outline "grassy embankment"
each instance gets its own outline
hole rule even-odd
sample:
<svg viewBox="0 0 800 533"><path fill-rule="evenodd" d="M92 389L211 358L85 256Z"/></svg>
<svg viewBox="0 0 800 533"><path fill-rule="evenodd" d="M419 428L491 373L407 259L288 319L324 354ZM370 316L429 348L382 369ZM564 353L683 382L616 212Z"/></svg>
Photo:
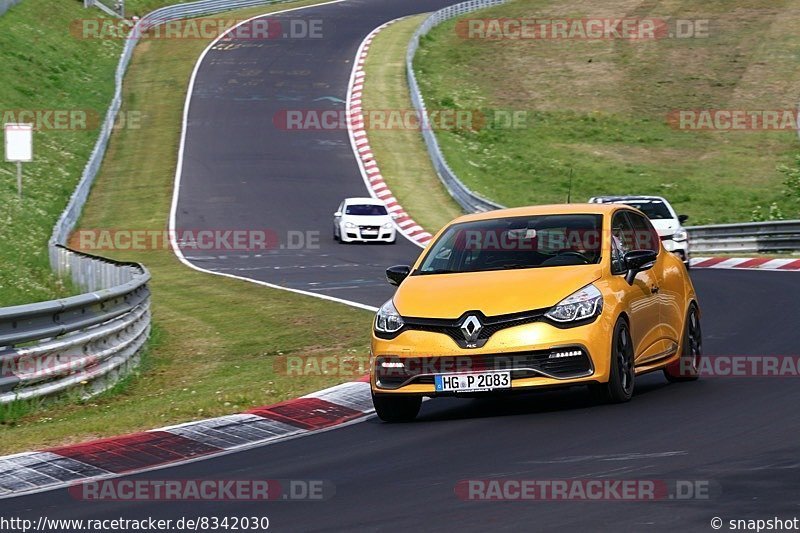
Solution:
<svg viewBox="0 0 800 533"><path fill-rule="evenodd" d="M68 397L49 404L21 403L0 409L0 454L106 436L240 411L297 396L351 378L347 376L288 377L272 369L278 357L294 354L365 358L367 354L371 312L193 271L179 263L170 250L109 252L114 258L144 262L151 271L155 335L140 371L110 392L86 401ZM183 105L189 76L196 60L207 43L201 40L145 41L138 47L126 80L123 112L140 112L140 127L117 130L80 225L87 228L163 230L167 223L180 134ZM41 214L42 235L26 245L44 247L50 226L75 180L71 172L79 173L80 138L73 145L61 146L41 168L57 168L60 162L76 161L63 178L61 196L51 192L53 184L35 182L30 195L53 195L51 210ZM224 15L239 18L269 11L263 7ZM78 108L88 105L77 99L61 103ZM70 76L77 66L64 63L61 68ZM98 109L108 102L97 94ZM285 3L272 10L290 7ZM62 22L68 22L69 15L65 13ZM109 64L115 54L109 51Z"/></svg>
<svg viewBox="0 0 800 533"><path fill-rule="evenodd" d="M468 186L508 206L566 201L570 170L574 171L573 202L601 194L655 194L667 196L679 211L690 215L692 224L748 221L755 216L767 217L771 203L786 218L800 218L797 200L784 195L784 175L775 170L780 164L792 165L799 148L796 131L687 131L670 127L666 116L677 109L795 110L800 89L800 35L795 29L800 21L800 7L787 0L702 0L646 2L615 0L588 3L575 0L520 0L466 17L533 18L641 18L709 20L708 38L668 38L645 41L601 40L510 40L464 39L454 20L439 27L426 38L414 64L429 108L528 111L528 121L520 128L487 128L480 131L440 131L436 133L450 165Z"/></svg>

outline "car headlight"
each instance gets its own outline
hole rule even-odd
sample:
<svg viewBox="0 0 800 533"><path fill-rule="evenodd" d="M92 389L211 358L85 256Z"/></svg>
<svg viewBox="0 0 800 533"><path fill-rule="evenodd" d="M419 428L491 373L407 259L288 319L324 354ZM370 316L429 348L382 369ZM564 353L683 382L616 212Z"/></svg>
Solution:
<svg viewBox="0 0 800 533"><path fill-rule="evenodd" d="M396 332L402 328L404 324L402 317L401 318L391 299L384 303L377 313L375 321L375 327L376 331L384 333L392 333Z"/></svg>
<svg viewBox="0 0 800 533"><path fill-rule="evenodd" d="M672 240L677 241L686 241L688 238L688 232L684 229L680 229L673 234L672 239Z"/></svg>
<svg viewBox="0 0 800 533"><path fill-rule="evenodd" d="M602 312L603 300L601 292L594 285L590 284L580 289L571 295L561 301L550 309L545 316L557 322L570 322L583 320L597 316Z"/></svg>
<svg viewBox="0 0 800 533"><path fill-rule="evenodd" d="M345 224L344 224L346 228L354 228L357 226L354 223L350 222L345 222Z"/></svg>
<svg viewBox="0 0 800 533"><path fill-rule="evenodd" d="M385 222L382 227L385 229L390 229L393 227L393 223L391 222Z"/></svg>

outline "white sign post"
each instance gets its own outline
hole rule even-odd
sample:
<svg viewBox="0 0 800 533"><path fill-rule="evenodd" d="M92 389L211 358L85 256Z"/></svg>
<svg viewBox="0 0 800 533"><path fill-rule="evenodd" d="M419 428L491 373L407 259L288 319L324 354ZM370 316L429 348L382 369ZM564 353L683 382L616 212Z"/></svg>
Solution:
<svg viewBox="0 0 800 533"><path fill-rule="evenodd" d="M33 159L33 124L9 123L4 124L5 146L5 158L7 162L17 162L17 179L18 197L22 199L22 162L31 162Z"/></svg>

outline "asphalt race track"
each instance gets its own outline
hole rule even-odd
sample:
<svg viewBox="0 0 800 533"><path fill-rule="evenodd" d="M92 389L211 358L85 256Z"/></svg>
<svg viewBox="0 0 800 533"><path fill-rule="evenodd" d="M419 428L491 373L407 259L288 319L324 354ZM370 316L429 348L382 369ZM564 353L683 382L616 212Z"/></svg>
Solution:
<svg viewBox="0 0 800 533"><path fill-rule="evenodd" d="M625 405L596 406L582 389L545 392L504 399L471 400L443 399L425 403L417 423L390 426L375 419L309 437L136 476L154 479L324 479L335 484L336 495L328 501L255 503L231 502L175 503L153 502L79 502L62 489L5 501L2 506L20 516L76 518L156 517L266 515L278 531L440 529L472 531L494 529L544 531L710 531L710 519L790 517L798 513L795 488L799 474L800 396L796 378L710 378L687 384L668 385L659 373L639 378L634 399ZM794 273L699 271L694 274L702 302L706 353L718 355L797 354L796 336L798 284ZM470 502L458 500L453 489L459 480L490 477L552 479L673 479L710 481L718 491L711 500L635 502Z"/></svg>
<svg viewBox="0 0 800 533"><path fill-rule="evenodd" d="M347 88L357 48L369 32L383 23L402 16L434 10L455 2L448 0L351 0L341 3L287 13L278 17L322 21L322 38L248 42L243 40L239 46L217 45L208 53L197 74L189 113L180 193L177 205L175 227L179 230L219 230L264 229L279 238L283 247L266 251L230 252L184 250L187 259L205 269L253 278L291 288L379 306L391 296L392 288L385 283L384 270L390 264L414 262L421 249L399 235L397 245L363 244L340 245L332 239L333 213L344 197L367 196L346 129L288 131L279 126L287 110L344 110ZM292 249L289 234L300 237L294 243L318 239L318 244Z"/></svg>
<svg viewBox="0 0 800 533"><path fill-rule="evenodd" d="M127 518L266 515L278 531L434 529L438 530L619 531L710 531L710 519L794 517L800 509L795 488L800 477L800 389L795 378L706 378L694 383L669 385L659 373L638 378L635 397L627 405L595 406L583 389L543 392L503 399L439 400L424 403L418 422L391 426L373 419L316 435L135 476L162 479L323 479L335 484L336 496L324 502L185 502L80 502L62 489L4 501L2 511L34 518ZM203 267L377 306L392 294L382 275L386 265L412 261L420 249L404 240L393 246L348 246L335 244L330 236L331 214L343 196L366 194L345 131L310 133L274 131L270 118L281 106L311 106L316 98L328 95L343 99L354 53L361 39L378 24L405 14L436 8L449 2L422 0L359 0L300 11L290 15L325 19L335 31L320 41L287 41L211 52L200 70L191 109L183 183L179 203L178 228L269 228L321 232L320 248L219 258L219 254L192 255L192 261ZM706 355L797 355L800 281L795 273L712 270L693 271L701 303ZM708 480L716 488L710 500L638 502L469 502L458 499L453 489L460 480L478 478ZM248 68L261 72L248 83L235 83Z"/></svg>

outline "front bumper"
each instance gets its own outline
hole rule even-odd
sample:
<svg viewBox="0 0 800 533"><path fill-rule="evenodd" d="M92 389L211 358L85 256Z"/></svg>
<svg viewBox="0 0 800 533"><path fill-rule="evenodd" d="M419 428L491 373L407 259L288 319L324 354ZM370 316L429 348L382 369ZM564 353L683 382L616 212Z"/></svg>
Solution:
<svg viewBox="0 0 800 533"><path fill-rule="evenodd" d="M675 254L680 257L683 262L689 264L690 258L689 241L675 241L671 239L662 240L664 247L666 250Z"/></svg>
<svg viewBox="0 0 800 533"><path fill-rule="evenodd" d="M434 381L435 374L446 374L511 370L511 388L491 391L492 394L541 387L565 386L608 381L612 329L602 315L595 322L571 328L560 328L543 321L504 329L495 333L483 347L476 349L462 349L447 335L433 332L412 330L403 332L394 339L386 340L373 336L372 340L370 381L373 392L377 394L407 394L429 396L453 395L436 391ZM570 352L580 352L581 355L557 357ZM391 362L394 368L382 368L383 362Z"/></svg>
<svg viewBox="0 0 800 533"><path fill-rule="evenodd" d="M372 231L366 230L361 227L349 228L341 227L341 240L344 242L394 242L396 238L396 227L388 228L379 227Z"/></svg>

